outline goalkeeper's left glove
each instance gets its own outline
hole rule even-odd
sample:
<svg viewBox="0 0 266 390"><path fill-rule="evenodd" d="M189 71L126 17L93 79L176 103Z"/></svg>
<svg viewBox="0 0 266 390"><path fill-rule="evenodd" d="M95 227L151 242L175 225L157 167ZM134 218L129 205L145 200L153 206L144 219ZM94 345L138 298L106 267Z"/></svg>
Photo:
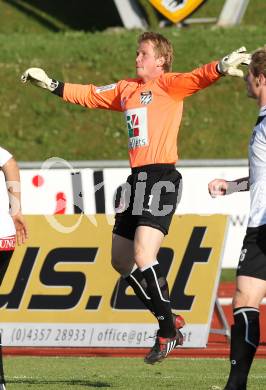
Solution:
<svg viewBox="0 0 266 390"><path fill-rule="evenodd" d="M244 77L244 73L241 69L237 69L239 65L249 65L251 61L251 54L247 53L246 48L242 47L221 59L217 66L217 69L219 73L226 75L242 77Z"/></svg>

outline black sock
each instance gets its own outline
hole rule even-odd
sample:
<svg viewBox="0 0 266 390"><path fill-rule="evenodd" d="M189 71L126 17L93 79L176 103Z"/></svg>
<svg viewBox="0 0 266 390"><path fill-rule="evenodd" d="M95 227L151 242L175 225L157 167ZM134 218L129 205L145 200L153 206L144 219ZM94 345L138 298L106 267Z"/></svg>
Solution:
<svg viewBox="0 0 266 390"><path fill-rule="evenodd" d="M147 282L143 275L143 273L137 268L128 276L125 279L128 283L133 289L136 295L143 303L152 314L155 315L154 310L152 303L151 298L148 294L147 287Z"/></svg>
<svg viewBox="0 0 266 390"><path fill-rule="evenodd" d="M159 323L159 336L166 338L171 337L175 337L176 333L175 327L173 323L173 319L171 309L169 293L167 280L161 273L159 264L151 266L143 271L141 271L147 283L147 291L151 299L152 304L157 319Z"/></svg>
<svg viewBox="0 0 266 390"><path fill-rule="evenodd" d="M251 307L242 307L234 310L234 324L231 328L231 349L230 354L231 368L229 378L225 389L240 390L246 390L247 380L250 368L256 352L256 350L259 344L260 335L259 316L259 310Z"/></svg>

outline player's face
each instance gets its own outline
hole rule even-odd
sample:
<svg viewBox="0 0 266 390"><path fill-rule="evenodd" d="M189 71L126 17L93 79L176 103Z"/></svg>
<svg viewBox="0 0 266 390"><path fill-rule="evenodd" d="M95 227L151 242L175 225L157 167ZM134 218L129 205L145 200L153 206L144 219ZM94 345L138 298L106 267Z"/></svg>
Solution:
<svg viewBox="0 0 266 390"><path fill-rule="evenodd" d="M259 89L258 78L256 78L253 74L249 68L248 72L245 77L246 84L247 90L247 94L249 97L257 99L259 95Z"/></svg>
<svg viewBox="0 0 266 390"><path fill-rule="evenodd" d="M163 57L156 58L156 54L154 51L153 43L149 41L145 41L140 43L136 53L136 72L137 76L141 78L145 82L150 80L156 77L163 72L163 68L162 68L164 61Z"/></svg>

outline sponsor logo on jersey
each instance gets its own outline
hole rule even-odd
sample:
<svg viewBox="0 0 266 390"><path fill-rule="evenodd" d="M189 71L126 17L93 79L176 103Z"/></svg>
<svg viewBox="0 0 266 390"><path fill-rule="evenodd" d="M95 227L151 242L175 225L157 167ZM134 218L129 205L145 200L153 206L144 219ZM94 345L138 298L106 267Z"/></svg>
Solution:
<svg viewBox="0 0 266 390"><path fill-rule="evenodd" d="M115 89L115 88L117 84L115 82L114 84L104 85L106 86L101 86L96 88L96 93L101 93L106 91Z"/></svg>
<svg viewBox="0 0 266 390"><path fill-rule="evenodd" d="M139 117L137 114L133 114L128 116L127 117L127 123L129 139L130 138L139 136Z"/></svg>
<svg viewBox="0 0 266 390"><path fill-rule="evenodd" d="M140 97L140 103L143 104L147 105L148 104L152 101L152 92L150 91L143 91L145 92L141 92Z"/></svg>
<svg viewBox="0 0 266 390"><path fill-rule="evenodd" d="M14 250L15 248L15 244L16 240L15 236L9 236L11 237L0 238L0 251L7 251Z"/></svg>
<svg viewBox="0 0 266 390"><path fill-rule="evenodd" d="M147 108L138 108L136 109L130 109L125 112L127 126L129 139L128 148L133 149L137 147L148 145L148 141L147 120Z"/></svg>

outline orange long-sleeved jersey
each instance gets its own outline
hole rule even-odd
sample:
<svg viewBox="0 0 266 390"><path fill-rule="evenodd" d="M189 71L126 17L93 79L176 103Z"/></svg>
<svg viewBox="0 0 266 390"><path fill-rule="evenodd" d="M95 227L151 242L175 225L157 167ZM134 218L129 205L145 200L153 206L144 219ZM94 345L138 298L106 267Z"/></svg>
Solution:
<svg viewBox="0 0 266 390"><path fill-rule="evenodd" d="M124 112L125 116L129 139L128 143L130 166L135 167L159 163L176 163L178 158L177 147L177 137L182 116L183 106L183 99L208 86L218 79L220 76L216 69L217 62L216 61L196 69L189 73L167 73L163 74L157 78L144 83L141 79L130 79L122 80L114 84L98 87L93 85L65 84L63 98L66 101L84 106L90 108L96 108L107 109Z"/></svg>

